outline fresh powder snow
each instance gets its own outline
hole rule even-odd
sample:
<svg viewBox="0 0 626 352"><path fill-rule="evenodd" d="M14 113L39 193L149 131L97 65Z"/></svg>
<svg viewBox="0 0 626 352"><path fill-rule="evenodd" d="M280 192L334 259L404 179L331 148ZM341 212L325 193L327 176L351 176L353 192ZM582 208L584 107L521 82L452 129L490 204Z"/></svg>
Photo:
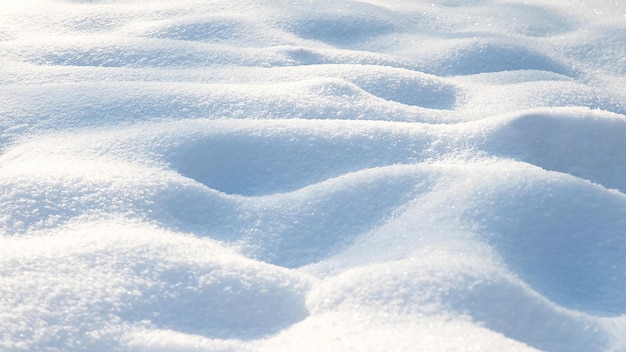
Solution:
<svg viewBox="0 0 626 352"><path fill-rule="evenodd" d="M626 2L615 0L176 0L5 0L0 5L0 351L578 351L626 351Z"/></svg>

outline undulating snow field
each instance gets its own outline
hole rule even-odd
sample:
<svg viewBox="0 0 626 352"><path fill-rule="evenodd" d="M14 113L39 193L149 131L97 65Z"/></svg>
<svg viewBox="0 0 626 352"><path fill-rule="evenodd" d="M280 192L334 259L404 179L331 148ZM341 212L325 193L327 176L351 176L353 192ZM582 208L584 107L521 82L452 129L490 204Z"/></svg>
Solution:
<svg viewBox="0 0 626 352"><path fill-rule="evenodd" d="M256 0L2 0L0 10L0 351L626 351L626 2L619 0L374 0L352 1Z"/></svg>

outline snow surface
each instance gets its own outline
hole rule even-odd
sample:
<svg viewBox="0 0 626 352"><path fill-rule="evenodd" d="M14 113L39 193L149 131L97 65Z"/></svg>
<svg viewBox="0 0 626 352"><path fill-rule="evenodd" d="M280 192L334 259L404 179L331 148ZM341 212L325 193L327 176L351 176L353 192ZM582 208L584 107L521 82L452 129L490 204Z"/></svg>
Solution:
<svg viewBox="0 0 626 352"><path fill-rule="evenodd" d="M19 0L0 3L0 351L626 351L626 3L618 0L366 0L362 1L238 0Z"/></svg>

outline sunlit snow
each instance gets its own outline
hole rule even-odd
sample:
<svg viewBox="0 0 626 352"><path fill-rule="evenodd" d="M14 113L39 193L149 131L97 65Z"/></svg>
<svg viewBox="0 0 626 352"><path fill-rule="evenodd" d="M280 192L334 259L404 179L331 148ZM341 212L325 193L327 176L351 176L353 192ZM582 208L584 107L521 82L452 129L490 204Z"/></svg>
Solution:
<svg viewBox="0 0 626 352"><path fill-rule="evenodd" d="M0 3L0 351L626 351L626 2L606 0L365 0L361 1L239 0L25 0Z"/></svg>

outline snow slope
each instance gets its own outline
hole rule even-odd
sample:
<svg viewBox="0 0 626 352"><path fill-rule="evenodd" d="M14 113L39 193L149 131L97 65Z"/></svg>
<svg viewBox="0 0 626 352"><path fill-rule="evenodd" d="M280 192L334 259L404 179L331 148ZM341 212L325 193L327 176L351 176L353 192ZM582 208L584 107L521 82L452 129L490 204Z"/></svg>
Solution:
<svg viewBox="0 0 626 352"><path fill-rule="evenodd" d="M609 0L435 0L293 1L281 0L24 0L0 5L0 351L625 351L626 347L626 94L626 4Z"/></svg>

